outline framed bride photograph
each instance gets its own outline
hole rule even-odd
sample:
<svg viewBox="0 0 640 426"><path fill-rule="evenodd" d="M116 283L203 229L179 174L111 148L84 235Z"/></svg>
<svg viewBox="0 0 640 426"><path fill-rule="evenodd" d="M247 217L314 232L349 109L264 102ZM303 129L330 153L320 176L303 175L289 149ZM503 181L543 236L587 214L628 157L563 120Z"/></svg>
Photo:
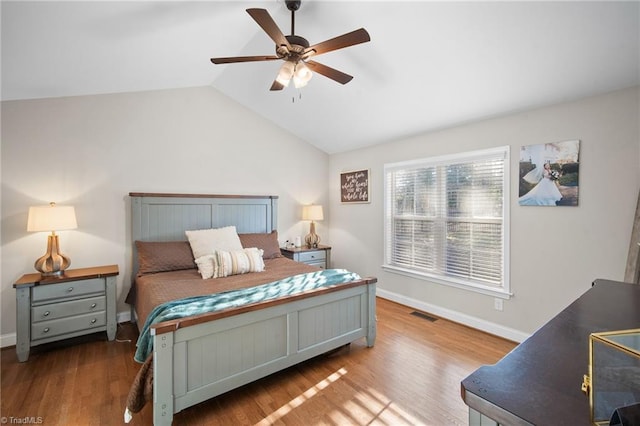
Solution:
<svg viewBox="0 0 640 426"><path fill-rule="evenodd" d="M579 140L570 140L568 141L556 142L534 145L522 146L520 150L519 175L519 205L526 206L577 206L579 198Z"/></svg>

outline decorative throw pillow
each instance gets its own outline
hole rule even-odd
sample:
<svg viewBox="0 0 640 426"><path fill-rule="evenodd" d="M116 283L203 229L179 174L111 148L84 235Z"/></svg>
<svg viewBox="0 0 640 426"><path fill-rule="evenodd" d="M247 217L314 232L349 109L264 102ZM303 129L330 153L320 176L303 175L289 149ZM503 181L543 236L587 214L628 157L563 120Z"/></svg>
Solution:
<svg viewBox="0 0 640 426"><path fill-rule="evenodd" d="M265 267L263 259L263 250L253 247L235 251L230 251L218 250L213 258L213 277L218 278L247 273L264 271Z"/></svg>
<svg viewBox="0 0 640 426"><path fill-rule="evenodd" d="M137 251L138 263L138 274L141 275L153 273L196 268L193 255L188 241L147 242L143 241L135 241Z"/></svg>
<svg viewBox="0 0 640 426"><path fill-rule="evenodd" d="M260 233L238 234L243 247L248 248L255 247L264 250L263 259L271 259L281 257L283 257L280 250L277 230L275 230L270 233Z"/></svg>
<svg viewBox="0 0 640 426"><path fill-rule="evenodd" d="M242 246L234 225L220 228L197 230L193 230L185 231L187 237L194 257L199 268L201 275L206 275L200 270L200 266L205 260L197 261L204 256L213 255L218 250L242 250Z"/></svg>

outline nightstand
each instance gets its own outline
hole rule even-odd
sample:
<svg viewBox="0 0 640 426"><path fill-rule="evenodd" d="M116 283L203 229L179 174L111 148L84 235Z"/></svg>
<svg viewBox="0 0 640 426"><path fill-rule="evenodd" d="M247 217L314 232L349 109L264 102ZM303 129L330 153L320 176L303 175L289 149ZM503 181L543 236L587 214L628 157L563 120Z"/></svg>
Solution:
<svg viewBox="0 0 640 426"><path fill-rule="evenodd" d="M315 248L309 248L305 246L297 248L292 247L288 248L281 248L281 252L284 256L293 260L326 269L330 267L330 255L331 247L329 246L319 245Z"/></svg>
<svg viewBox="0 0 640 426"><path fill-rule="evenodd" d="M46 343L106 330L108 340L114 340L116 333L116 277L119 273L117 264L97 267L68 270L60 277L42 277L40 273L24 274L13 286L16 290L17 333L16 340L16 351L19 362L27 361L31 347Z"/></svg>

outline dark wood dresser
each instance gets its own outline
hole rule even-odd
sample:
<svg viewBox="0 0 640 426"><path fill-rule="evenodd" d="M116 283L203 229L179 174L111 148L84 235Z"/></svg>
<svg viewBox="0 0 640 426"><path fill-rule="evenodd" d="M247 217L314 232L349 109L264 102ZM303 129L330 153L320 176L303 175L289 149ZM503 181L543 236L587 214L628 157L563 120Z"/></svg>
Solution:
<svg viewBox="0 0 640 426"><path fill-rule="evenodd" d="M479 368L461 382L461 393L463 399L470 409L470 425L475 424L477 418L483 425L495 422L507 425L591 425L589 399L581 390L583 375L588 373L590 333L597 332L640 328L640 285L599 279L594 282L591 288L496 364Z"/></svg>

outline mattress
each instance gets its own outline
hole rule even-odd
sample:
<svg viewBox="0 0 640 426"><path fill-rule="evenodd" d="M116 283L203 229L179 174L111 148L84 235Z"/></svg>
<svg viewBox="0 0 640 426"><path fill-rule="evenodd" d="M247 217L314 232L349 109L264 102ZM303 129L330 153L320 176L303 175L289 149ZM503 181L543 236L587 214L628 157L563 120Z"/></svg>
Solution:
<svg viewBox="0 0 640 426"><path fill-rule="evenodd" d="M178 299L195 296L206 295L232 290L251 287L283 279L290 276L319 270L319 268L302 263L283 257L272 259L265 259L265 271L229 276L224 278L202 279L197 269L191 269L150 274L137 277L135 281L135 299L134 304L136 312L138 327L142 327L151 311L157 306L163 303Z"/></svg>

